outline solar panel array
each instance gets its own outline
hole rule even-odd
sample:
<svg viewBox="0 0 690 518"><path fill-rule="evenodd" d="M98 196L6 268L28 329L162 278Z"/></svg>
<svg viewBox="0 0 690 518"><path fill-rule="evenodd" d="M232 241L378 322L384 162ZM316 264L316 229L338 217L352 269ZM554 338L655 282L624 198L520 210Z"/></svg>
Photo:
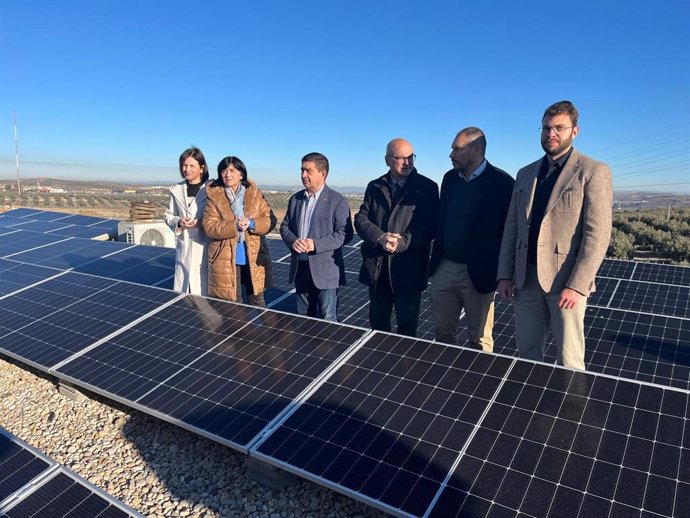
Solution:
<svg viewBox="0 0 690 518"><path fill-rule="evenodd" d="M23 208L19 208L0 214L0 227L10 229L21 229L32 230L53 235L94 239L107 239L117 237L118 220L80 215L74 215L66 213Z"/></svg>
<svg viewBox="0 0 690 518"><path fill-rule="evenodd" d="M159 262L164 250L108 243L117 250L100 248L74 237L54 242L27 230L0 233L0 271L11 273L0 284L0 350L65 380L129 405L359 499L385 511L403 516L633 516L689 516L690 474L690 318L687 267L656 268L625 261L605 261L597 279L599 290L591 297L586 315L588 373L516 359L512 306L496 304L495 354L367 330L367 288L356 281L360 257L357 245L344 247L348 285L341 289L340 325L294 315L294 291L287 281L289 255L281 240L270 239L274 285L265 295L269 310L175 293L151 286L171 277L172 267ZM420 335L434 337L428 294L423 295ZM159 274L154 283L126 272L143 272L146 264ZM555 361L552 343L546 355Z"/></svg>
<svg viewBox="0 0 690 518"><path fill-rule="evenodd" d="M690 457L688 393L541 364L375 332L362 347L256 447L255 456L345 493L355 494L368 503L393 514L416 516L640 516L686 516L690 506Z"/></svg>
<svg viewBox="0 0 690 518"><path fill-rule="evenodd" d="M0 516L10 518L58 518L62 517L81 518L116 518L139 517L142 516L112 497L15 437L0 427Z"/></svg>

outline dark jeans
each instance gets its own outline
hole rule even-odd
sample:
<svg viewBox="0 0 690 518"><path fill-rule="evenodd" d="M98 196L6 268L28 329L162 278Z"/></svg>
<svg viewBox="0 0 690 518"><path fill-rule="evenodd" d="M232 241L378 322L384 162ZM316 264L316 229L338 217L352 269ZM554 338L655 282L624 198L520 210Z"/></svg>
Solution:
<svg viewBox="0 0 690 518"><path fill-rule="evenodd" d="M295 280L295 284L297 300L297 308L298 314L320 318L331 321L338 321L337 314L338 288L320 290L314 285L308 261L299 261Z"/></svg>
<svg viewBox="0 0 690 518"><path fill-rule="evenodd" d="M263 292L256 294L254 292L250 272L249 265L236 265L236 298L237 302L243 302L243 290L246 295L246 304L261 307L266 307Z"/></svg>
<svg viewBox="0 0 690 518"><path fill-rule="evenodd" d="M369 291L370 304L369 309L370 324L372 329L391 332L391 318L393 306L395 308L398 334L415 337L417 332L420 308L421 292L392 293L390 289L384 288L376 289L370 286Z"/></svg>

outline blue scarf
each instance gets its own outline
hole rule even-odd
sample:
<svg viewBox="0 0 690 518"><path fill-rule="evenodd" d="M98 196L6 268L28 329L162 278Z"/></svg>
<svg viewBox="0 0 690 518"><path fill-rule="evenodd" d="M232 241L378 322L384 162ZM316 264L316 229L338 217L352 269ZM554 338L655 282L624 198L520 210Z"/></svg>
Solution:
<svg viewBox="0 0 690 518"><path fill-rule="evenodd" d="M246 189L241 183L237 188L237 192L228 187L225 187L225 193L230 203L231 209L237 220L244 218L244 214L243 210L244 206L244 197ZM245 232L237 229L238 238L238 242L243 243L245 240Z"/></svg>

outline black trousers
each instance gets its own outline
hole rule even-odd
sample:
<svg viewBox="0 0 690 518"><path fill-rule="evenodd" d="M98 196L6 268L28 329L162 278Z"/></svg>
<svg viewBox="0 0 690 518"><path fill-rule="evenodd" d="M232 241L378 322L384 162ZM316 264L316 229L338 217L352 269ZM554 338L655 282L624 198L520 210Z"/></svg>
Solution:
<svg viewBox="0 0 690 518"><path fill-rule="evenodd" d="M249 265L236 265L236 298L237 302L243 302L243 290L246 295L246 304L261 307L266 307L263 292L256 294L254 292L250 272Z"/></svg>
<svg viewBox="0 0 690 518"><path fill-rule="evenodd" d="M387 286L376 288L370 286L369 291L370 304L369 309L370 324L372 329L391 332L391 311L395 308L398 334L415 337L417 332L421 297L421 292L415 292L393 293Z"/></svg>

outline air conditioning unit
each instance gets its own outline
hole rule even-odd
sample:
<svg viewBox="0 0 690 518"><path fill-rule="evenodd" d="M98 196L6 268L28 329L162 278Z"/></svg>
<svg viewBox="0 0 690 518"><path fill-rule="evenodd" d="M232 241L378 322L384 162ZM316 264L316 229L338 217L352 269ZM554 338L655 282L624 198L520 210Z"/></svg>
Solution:
<svg viewBox="0 0 690 518"><path fill-rule="evenodd" d="M173 248L175 247L175 235L165 222L130 222L124 221L119 223L118 228L118 233L123 241L135 244Z"/></svg>

